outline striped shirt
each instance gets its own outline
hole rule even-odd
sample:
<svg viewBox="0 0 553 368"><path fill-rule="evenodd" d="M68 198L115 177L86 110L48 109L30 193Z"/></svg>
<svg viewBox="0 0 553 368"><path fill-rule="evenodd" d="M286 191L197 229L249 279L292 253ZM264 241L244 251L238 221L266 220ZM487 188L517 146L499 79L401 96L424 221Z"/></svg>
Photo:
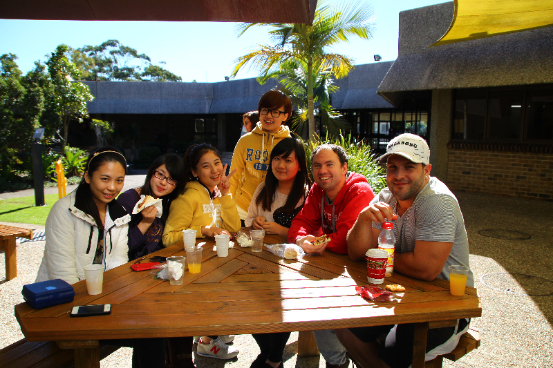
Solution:
<svg viewBox="0 0 553 368"><path fill-rule="evenodd" d="M435 242L452 242L453 246L450 254L438 278L449 280L449 265L464 265L470 269L468 240L462 213L456 198L444 183L432 176L428 183L418 194L413 203L398 220L393 221L396 240L395 249L396 253L413 252L417 240ZM385 202L395 209L397 208L397 201L388 188L384 188L370 203ZM467 282L467 286L474 286L474 278L471 270ZM373 223L373 228L382 230L381 223Z"/></svg>

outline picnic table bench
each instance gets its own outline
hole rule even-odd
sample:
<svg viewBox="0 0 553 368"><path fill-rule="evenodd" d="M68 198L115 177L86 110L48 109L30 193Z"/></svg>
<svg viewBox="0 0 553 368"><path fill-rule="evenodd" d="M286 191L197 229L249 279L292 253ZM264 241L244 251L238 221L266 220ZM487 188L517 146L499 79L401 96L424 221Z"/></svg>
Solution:
<svg viewBox="0 0 553 368"><path fill-rule="evenodd" d="M33 233L31 229L28 229L5 225L0 225L0 249L4 248L5 256L6 280L11 280L17 276L17 267L16 244L16 238L21 237L29 239L32 239Z"/></svg>
<svg viewBox="0 0 553 368"><path fill-rule="evenodd" d="M407 287L407 292L395 294L393 302L381 303L368 301L355 294L355 286L366 283L366 263L350 261L348 257L326 252L320 256L294 260L284 260L266 251L255 253L249 248L231 248L227 258L217 257L212 239L198 239L204 243L202 269L199 274L185 273L184 284L175 286L153 278L149 272L135 272L130 269L130 263L105 272L103 293L96 296L88 295L84 281L73 284L76 293L74 302L35 311L24 302L15 307L15 314L28 341L56 341L61 349L74 349L76 367L99 367L99 339L167 337L171 339L197 335L243 334L294 331L306 333L316 329L343 328L414 322L420 343L414 347L413 367L425 367L424 356L427 329L449 326L458 318L481 317L481 304L474 288L468 288L464 296L452 296L449 292L449 283L443 280L421 281L397 273L384 282L399 283ZM112 315L71 319L68 313L73 305L98 304L112 303ZM182 242L154 253L161 256L185 255ZM283 241L266 236L265 243L274 244ZM299 340L298 345L303 345L303 333Z"/></svg>

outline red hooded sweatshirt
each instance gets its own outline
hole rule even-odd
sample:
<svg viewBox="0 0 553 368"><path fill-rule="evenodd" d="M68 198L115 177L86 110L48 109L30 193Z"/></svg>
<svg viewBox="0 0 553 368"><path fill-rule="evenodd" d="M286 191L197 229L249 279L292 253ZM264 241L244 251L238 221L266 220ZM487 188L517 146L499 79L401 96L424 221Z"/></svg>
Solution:
<svg viewBox="0 0 553 368"><path fill-rule="evenodd" d="M343 254L347 254L346 234L354 224L360 212L367 206L374 197L372 189L367 180L363 175L348 171L345 183L332 204L330 203L322 188L316 184L313 185L306 200L303 208L300 212L293 220L288 233L288 241L292 243L296 243L297 239L309 235L319 236L323 233L328 234L331 240L328 244L326 248L336 253ZM321 220L321 205L323 205L324 215L324 221Z"/></svg>

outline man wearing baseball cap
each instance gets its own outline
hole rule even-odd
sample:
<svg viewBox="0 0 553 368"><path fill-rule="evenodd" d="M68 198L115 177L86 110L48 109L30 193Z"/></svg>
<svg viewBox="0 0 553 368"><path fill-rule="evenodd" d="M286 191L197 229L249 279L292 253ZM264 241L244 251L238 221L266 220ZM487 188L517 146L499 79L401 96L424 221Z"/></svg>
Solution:
<svg viewBox="0 0 553 368"><path fill-rule="evenodd" d="M411 134L401 134L389 142L386 153L379 158L380 163L386 164L387 186L362 210L347 237L348 254L352 260L363 260L368 249L378 247L378 237L382 229L382 223L385 219L393 221L396 240L395 249L394 271L418 279L430 281L436 278L449 279L449 265L462 265L469 267L468 241L463 217L456 198L446 185L438 179L430 176L432 166L429 162L430 150L425 140L419 136ZM396 325L336 330L338 336L352 358L365 368L374 367L407 367L411 365L413 348L413 324ZM428 330L426 362L439 355L451 352L456 346L460 337L468 328L469 319L458 320L457 326ZM379 345L375 341L381 334L386 334L385 342ZM468 276L467 286L474 286L473 275L471 271Z"/></svg>

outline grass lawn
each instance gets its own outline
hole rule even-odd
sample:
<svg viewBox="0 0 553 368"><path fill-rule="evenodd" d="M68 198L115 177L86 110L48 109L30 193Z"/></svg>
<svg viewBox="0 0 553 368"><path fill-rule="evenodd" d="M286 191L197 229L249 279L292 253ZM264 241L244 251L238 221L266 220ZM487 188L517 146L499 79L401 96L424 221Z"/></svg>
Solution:
<svg viewBox="0 0 553 368"><path fill-rule="evenodd" d="M35 197L31 196L6 199L0 201L0 221L41 225L44 226L48 215L53 205L58 199L58 194L45 195L45 206L35 206Z"/></svg>

